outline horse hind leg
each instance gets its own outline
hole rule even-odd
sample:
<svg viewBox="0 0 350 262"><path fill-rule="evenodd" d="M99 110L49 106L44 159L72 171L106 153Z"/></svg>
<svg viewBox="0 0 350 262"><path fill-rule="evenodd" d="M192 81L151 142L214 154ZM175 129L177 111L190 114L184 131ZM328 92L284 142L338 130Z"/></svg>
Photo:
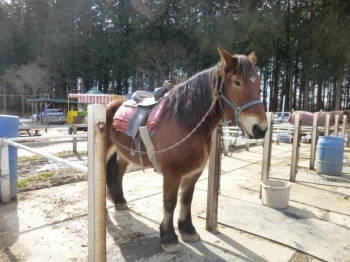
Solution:
<svg viewBox="0 0 350 262"><path fill-rule="evenodd" d="M180 208L180 212L178 222L178 226L181 237L183 241L188 242L196 242L200 240L200 237L192 223L191 211L191 207L193 196L195 185L197 181L201 174L202 173L198 173L189 177L184 177L181 182L180 203L181 204Z"/></svg>
<svg viewBox="0 0 350 262"><path fill-rule="evenodd" d="M116 210L123 210L128 209L127 203L124 197L123 188L122 182L123 184L123 177L127 167L129 163L121 157L117 157L116 151L107 161L107 183L108 195L110 199L114 204Z"/></svg>
<svg viewBox="0 0 350 262"><path fill-rule="evenodd" d="M169 176L164 175L163 192L164 212L164 216L162 221L160 225L160 229L161 245L164 252L169 253L176 253L181 250L181 246L178 242L178 238L175 233L173 221L174 212L177 202L177 196L180 183L180 179L174 178L176 179L169 179Z"/></svg>

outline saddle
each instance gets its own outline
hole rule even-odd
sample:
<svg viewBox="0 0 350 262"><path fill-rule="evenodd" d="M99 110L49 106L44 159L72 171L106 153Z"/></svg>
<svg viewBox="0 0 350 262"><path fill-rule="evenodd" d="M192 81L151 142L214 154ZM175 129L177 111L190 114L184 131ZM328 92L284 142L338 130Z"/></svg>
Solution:
<svg viewBox="0 0 350 262"><path fill-rule="evenodd" d="M145 145L149 159L152 163L155 169L161 174L161 171L155 157L155 149L151 137L154 133L163 114L167 99L166 97L169 90L174 87L170 82L164 80L163 87L157 88L154 94L143 91L138 91L134 93L131 100L125 101L115 114L113 120L113 126L116 131L124 132L125 133L132 138L131 155L134 155L141 151L141 142ZM140 160L140 165L143 167L141 154L139 154Z"/></svg>
<svg viewBox="0 0 350 262"><path fill-rule="evenodd" d="M164 97L168 90L163 87L157 88L154 94L144 91L136 91L133 95L131 100L125 102L126 106L127 105L135 106L137 108L135 112L129 121L126 133L131 136L133 140L136 140L136 136L138 133L139 129L145 122L145 120L149 113L151 109L153 109Z"/></svg>
<svg viewBox="0 0 350 262"><path fill-rule="evenodd" d="M140 151L140 127L147 125L147 128L151 136L152 136L160 119L161 118L165 103L166 100L163 101L169 89L173 87L168 81L163 82L164 87L157 88L154 94L144 91L138 91L134 93L131 100L125 101L121 107L117 111L114 117L113 121L113 125L117 131L125 132L129 136L132 138L133 142L132 149L133 149L131 153L134 154Z"/></svg>

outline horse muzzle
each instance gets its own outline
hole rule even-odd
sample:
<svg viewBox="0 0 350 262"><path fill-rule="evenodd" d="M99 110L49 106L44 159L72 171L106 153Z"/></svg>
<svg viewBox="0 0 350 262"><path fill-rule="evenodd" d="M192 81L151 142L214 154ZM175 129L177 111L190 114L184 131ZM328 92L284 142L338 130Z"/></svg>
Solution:
<svg viewBox="0 0 350 262"><path fill-rule="evenodd" d="M267 129L266 127L263 131L261 128L258 124L254 124L252 127L253 137L255 139L260 139L265 137L265 134L267 130Z"/></svg>

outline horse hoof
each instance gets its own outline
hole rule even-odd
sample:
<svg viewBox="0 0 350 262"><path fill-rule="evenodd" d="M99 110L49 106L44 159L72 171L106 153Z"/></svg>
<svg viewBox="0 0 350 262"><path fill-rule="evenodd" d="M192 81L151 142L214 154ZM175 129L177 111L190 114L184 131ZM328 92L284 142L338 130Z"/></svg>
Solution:
<svg viewBox="0 0 350 262"><path fill-rule="evenodd" d="M177 243L178 244L163 244L161 245L164 252L169 253L177 253L182 250L181 244Z"/></svg>
<svg viewBox="0 0 350 262"><path fill-rule="evenodd" d="M196 231L195 234L191 234L183 233L180 232L181 237L183 241L192 243L195 242L199 241L200 240L200 236Z"/></svg>
<svg viewBox="0 0 350 262"><path fill-rule="evenodd" d="M119 204L115 204L115 209L118 210L127 210L128 208L127 204L125 203L117 203Z"/></svg>

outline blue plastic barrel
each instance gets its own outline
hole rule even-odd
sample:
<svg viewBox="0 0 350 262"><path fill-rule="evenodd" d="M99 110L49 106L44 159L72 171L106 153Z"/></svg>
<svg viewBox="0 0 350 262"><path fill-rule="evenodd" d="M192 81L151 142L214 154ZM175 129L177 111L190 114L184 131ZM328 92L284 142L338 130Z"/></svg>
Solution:
<svg viewBox="0 0 350 262"><path fill-rule="evenodd" d="M281 133L280 136L280 143L291 143L291 136L287 133Z"/></svg>
<svg viewBox="0 0 350 262"><path fill-rule="evenodd" d="M0 138L5 137L11 138L16 137L18 137L19 131L19 116L0 115ZM11 198L13 198L17 196L17 148L12 146L9 146L9 162L10 184L10 192ZM0 201L2 201L1 192L1 185L0 188ZM1 180L0 178L0 182L1 184Z"/></svg>
<svg viewBox="0 0 350 262"><path fill-rule="evenodd" d="M320 136L317 143L316 160L317 163L316 168L317 173L338 176L342 175L343 162L344 154L344 141L342 137L328 136Z"/></svg>

